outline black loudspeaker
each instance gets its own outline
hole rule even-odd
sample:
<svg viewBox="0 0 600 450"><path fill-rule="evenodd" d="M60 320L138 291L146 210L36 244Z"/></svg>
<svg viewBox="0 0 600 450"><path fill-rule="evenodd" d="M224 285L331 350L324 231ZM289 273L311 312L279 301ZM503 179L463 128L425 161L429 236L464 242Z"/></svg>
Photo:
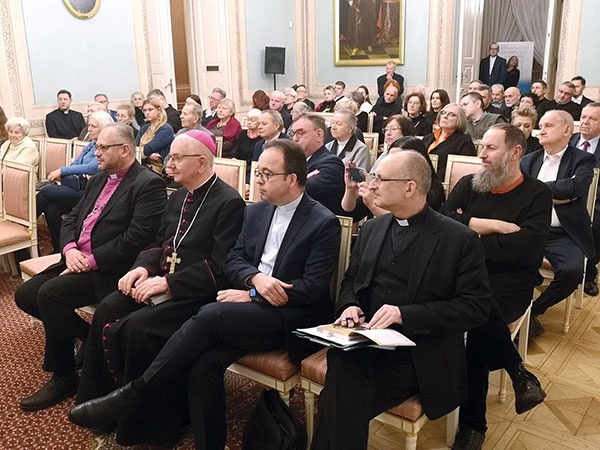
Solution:
<svg viewBox="0 0 600 450"><path fill-rule="evenodd" d="M264 74L285 74L285 56L286 48L280 47L265 47L265 65Z"/></svg>

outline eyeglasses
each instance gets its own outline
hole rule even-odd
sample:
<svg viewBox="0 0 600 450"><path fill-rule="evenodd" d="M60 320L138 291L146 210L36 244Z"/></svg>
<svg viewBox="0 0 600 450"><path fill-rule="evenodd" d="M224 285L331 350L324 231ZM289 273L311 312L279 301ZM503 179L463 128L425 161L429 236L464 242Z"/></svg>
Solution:
<svg viewBox="0 0 600 450"><path fill-rule="evenodd" d="M412 181L411 179L401 178L383 178L379 175L373 172L369 174L371 179L371 182L380 183L384 182L403 181Z"/></svg>
<svg viewBox="0 0 600 450"><path fill-rule="evenodd" d="M399 126L391 125L393 126L388 126L382 129L382 131L384 134L389 131L394 132L392 131L397 131L401 129L401 127Z"/></svg>
<svg viewBox="0 0 600 450"><path fill-rule="evenodd" d="M440 115L440 117L448 116L449 117L457 117L459 116L455 113L451 111L448 111L444 110L439 113Z"/></svg>
<svg viewBox="0 0 600 450"><path fill-rule="evenodd" d="M272 176L286 176L290 174L288 173L273 173L261 171L261 170L257 168L254 172L256 178L261 178L259 179L269 181Z"/></svg>
<svg viewBox="0 0 600 450"><path fill-rule="evenodd" d="M114 144L102 145L96 144L95 149L97 151L101 153L102 153L106 152L109 148L126 145L125 144L127 143L118 143Z"/></svg>
<svg viewBox="0 0 600 450"><path fill-rule="evenodd" d="M178 154L170 154L169 161L171 161L177 164L181 163L185 158L190 157L200 157L205 155L197 154L182 154L184 155Z"/></svg>
<svg viewBox="0 0 600 450"><path fill-rule="evenodd" d="M305 134L312 131L314 131L317 129L313 129L307 130L299 129L297 130L291 130L289 133L291 137L298 136L296 137L300 138Z"/></svg>
<svg viewBox="0 0 600 450"><path fill-rule="evenodd" d="M207 98L211 101L220 102L221 100L220 98L212 97L214 96L210 96Z"/></svg>

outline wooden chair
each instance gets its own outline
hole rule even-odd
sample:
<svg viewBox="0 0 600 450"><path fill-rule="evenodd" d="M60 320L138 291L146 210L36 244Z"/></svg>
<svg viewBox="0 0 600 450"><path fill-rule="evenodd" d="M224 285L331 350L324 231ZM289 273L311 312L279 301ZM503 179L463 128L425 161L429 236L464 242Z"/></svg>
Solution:
<svg viewBox="0 0 600 450"><path fill-rule="evenodd" d="M434 169L437 171L438 163L439 156L436 154L429 154L430 159Z"/></svg>
<svg viewBox="0 0 600 450"><path fill-rule="evenodd" d="M143 156L144 158L143 148L139 146L136 146L136 160L140 163L142 162Z"/></svg>
<svg viewBox="0 0 600 450"><path fill-rule="evenodd" d="M566 298L563 326L563 333L568 333L570 326L570 319L571 311L573 304L578 309L582 309L583 297L583 288L585 277L585 273L582 281L574 292ZM592 222L594 214L597 190L600 174L600 168L594 168L593 178L588 190L586 207ZM554 277L554 269L548 260L544 258L540 272L544 279L541 285L535 288L538 294L536 298L546 289ZM584 267L587 259L584 262Z"/></svg>
<svg viewBox="0 0 600 450"><path fill-rule="evenodd" d="M364 139L365 144L369 150L370 158L370 162L371 166L373 166L378 157L379 135L378 133L363 133Z"/></svg>
<svg viewBox="0 0 600 450"><path fill-rule="evenodd" d="M374 116L370 114L368 116L368 120L367 131L368 133L372 133L373 132L374 120Z"/></svg>
<svg viewBox="0 0 600 450"><path fill-rule="evenodd" d="M78 158L81 154L83 150L89 143L89 142L73 139L72 143L71 154L71 160Z"/></svg>
<svg viewBox="0 0 600 450"><path fill-rule="evenodd" d="M481 163L480 158L472 156L454 155L448 155L444 185L446 192L446 196L450 193L456 184L463 176L475 173L479 170Z"/></svg>
<svg viewBox="0 0 600 450"><path fill-rule="evenodd" d="M255 175L255 171L258 167L258 161L251 161L250 183L249 196L248 202L256 202L260 201L260 195L256 183L257 179Z"/></svg>
<svg viewBox="0 0 600 450"><path fill-rule="evenodd" d="M423 411L418 396L413 396L400 404L379 415L373 419L392 426L402 431L405 439L404 448L408 450L416 450L418 433L428 420ZM315 395L319 394L324 386L327 369L327 362L326 357L328 349L326 348L304 359L301 364L301 384L304 390L305 402L305 414L308 442L312 441L314 426L314 413ZM447 444L451 447L456 433L458 421L458 408L447 416Z"/></svg>
<svg viewBox="0 0 600 450"><path fill-rule="evenodd" d="M227 158L215 158L214 163L214 171L220 178L228 184L236 189L244 199L245 193L246 163L247 161Z"/></svg>
<svg viewBox="0 0 600 450"><path fill-rule="evenodd" d="M477 139L472 141L476 150L476 154L479 155L483 147L481 139Z"/></svg>
<svg viewBox="0 0 600 450"><path fill-rule="evenodd" d="M508 324L511 335L511 339L514 341L518 335L519 337L518 345L517 347L524 364L526 363L527 352L529 333L529 326L531 311L533 300L532 301L523 315L512 323ZM500 380L498 394L498 401L503 404L506 399L506 389L507 373L505 370L501 370L500 375Z"/></svg>
<svg viewBox="0 0 600 450"><path fill-rule="evenodd" d="M0 255L9 255L9 262L11 271L14 275L18 273L13 253L18 250L29 248L32 256L38 257L37 218L35 204L35 185L37 177L37 170L35 166L26 165L10 162L4 162L1 167L0 188L2 195L2 211L0 223Z"/></svg>
<svg viewBox="0 0 600 450"><path fill-rule="evenodd" d="M71 140L54 138L46 138L45 141L42 152L40 154L40 179L45 180L47 179L49 173L61 167L69 165L71 154Z"/></svg>
<svg viewBox="0 0 600 450"><path fill-rule="evenodd" d="M221 136L216 136L215 138L217 150L217 158L222 158L223 142L223 137Z"/></svg>
<svg viewBox="0 0 600 450"><path fill-rule="evenodd" d="M300 382L300 367L289 360L287 349L268 352L258 352L247 354L227 369L233 372L242 375L268 387L277 390L285 402L289 403L290 390ZM336 295L346 268L349 262L352 233L352 218L338 216L342 228L340 252L338 260L338 265L334 273L332 289Z"/></svg>

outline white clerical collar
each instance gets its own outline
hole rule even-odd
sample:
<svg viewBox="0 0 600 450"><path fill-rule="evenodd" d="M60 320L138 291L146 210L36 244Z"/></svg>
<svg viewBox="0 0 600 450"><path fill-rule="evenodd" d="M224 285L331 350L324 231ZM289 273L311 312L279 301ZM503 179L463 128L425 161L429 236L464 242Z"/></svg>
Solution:
<svg viewBox="0 0 600 450"><path fill-rule="evenodd" d="M395 219L399 226L404 227L408 227L409 225L409 221L406 219L401 219L395 218Z"/></svg>
<svg viewBox="0 0 600 450"><path fill-rule="evenodd" d="M297 208L302 199L303 195L302 193L298 198L284 205L278 206L277 207L280 211L285 212L295 211Z"/></svg>

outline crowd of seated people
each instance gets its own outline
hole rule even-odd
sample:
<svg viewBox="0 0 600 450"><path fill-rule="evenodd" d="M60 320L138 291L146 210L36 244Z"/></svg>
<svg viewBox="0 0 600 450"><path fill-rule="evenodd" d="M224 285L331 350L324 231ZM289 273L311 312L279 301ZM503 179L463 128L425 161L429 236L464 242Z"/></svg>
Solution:
<svg viewBox="0 0 600 450"><path fill-rule="evenodd" d="M497 123L503 123L506 116L522 133L526 144L519 154L527 155L520 168L526 177L536 178L547 185L554 196L555 205L545 254L555 266L554 285L534 310L531 329L535 336L544 332L540 318L544 312L574 290L583 278L583 257L588 257L584 292L597 296L596 269L600 239L600 216L589 229L594 239L578 238L571 219L579 214L579 224L592 221L582 212L580 200L587 191L596 159L584 152L595 154L600 138L600 103L588 102L578 87L586 83L577 77L558 85L554 101L546 100L546 83L539 79L532 84L532 93L521 93L517 87L488 86L475 79L459 103L453 103L444 89L433 89L427 102L423 89L408 88L403 97L404 85L389 73L382 85L382 95L373 103L365 84L345 95L346 83L338 81L324 88L322 101L309 100L306 86L301 84L268 93L259 89L252 95L253 107L242 121L237 119L235 104L220 87L213 89L209 98L209 107L203 111L200 98L194 95L188 98L180 113L167 103L161 92L150 92L146 97L138 91L132 94L130 103L120 104L115 111L115 120L128 126L146 158L144 162L159 174L164 174L167 166L191 165L196 155L188 151L178 152L176 160L169 162L171 148L180 135L181 150L187 138L195 139L212 152L215 136L223 136L223 157L244 160L247 164L247 184L256 176L258 185L285 183L294 172L267 170L272 147L286 147L282 140L293 140L307 159L306 180L301 184L303 192L336 214L351 216L357 222L365 218L377 218L389 212L381 197L388 182L409 182L413 180L384 176L396 154L403 151L416 152L424 158L429 174L426 204L436 212L443 206L446 196L443 185L448 154L476 156L481 137L497 135ZM5 123L5 132L0 122L0 139L7 139L0 148L0 158L36 164L38 157L35 145L28 137L29 125L24 119L12 118ZM91 142L72 165L97 166L95 146L100 130L114 120L105 112L95 112L98 107L104 111L108 106L107 96L100 93L88 107L82 130ZM40 200L54 189L75 190L75 194L54 196L61 206L58 218L70 211L83 194L84 185L73 186L64 183L47 187L38 194L38 214L45 213L51 233L54 251L60 252L60 221L53 221L53 210ZM74 111L70 110L70 93L61 90L58 96L60 123L55 112L49 114L47 129L74 133L80 124ZM565 174L548 171L544 155L557 155L579 166L568 173L574 188L567 193L559 181ZM372 131L380 134L378 159L373 163L363 135ZM81 172L93 176L94 170L74 172L67 166L51 176L51 181ZM578 249L562 255L561 244L567 241ZM581 133L573 135L573 121L581 117ZM487 162L493 149L483 142ZM250 165L255 160L258 164L257 174L251 173ZM437 155L437 171L431 162L430 155ZM360 168L361 181L350 175ZM535 138L533 131L539 125L540 133ZM567 153L556 152L567 145ZM168 273L166 259L162 271ZM261 196L268 195L261 187ZM528 383L527 389L537 389ZM292 288L283 286L283 292Z"/></svg>

